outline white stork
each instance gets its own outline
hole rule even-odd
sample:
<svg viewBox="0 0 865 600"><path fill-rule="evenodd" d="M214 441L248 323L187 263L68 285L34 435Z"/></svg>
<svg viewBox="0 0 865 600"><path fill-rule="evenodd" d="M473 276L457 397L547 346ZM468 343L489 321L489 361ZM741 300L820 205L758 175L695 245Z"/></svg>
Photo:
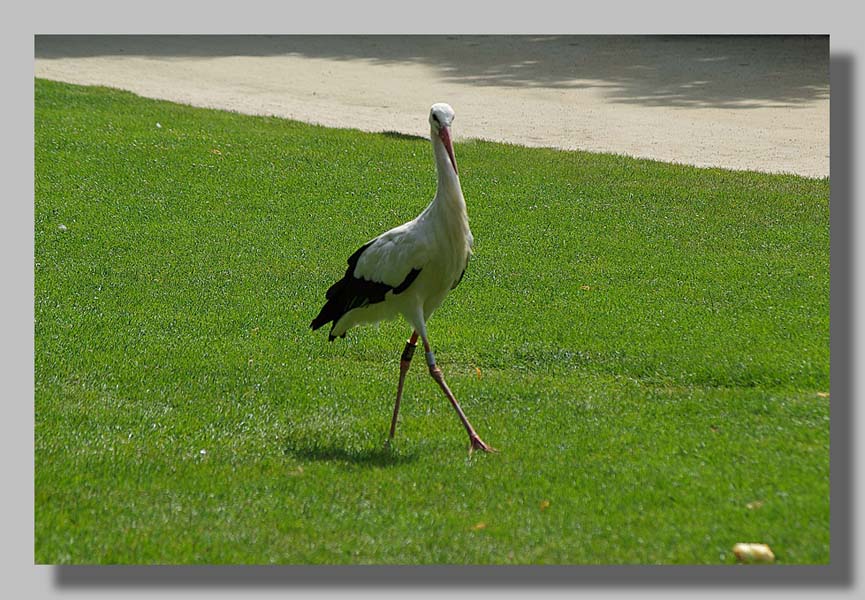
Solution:
<svg viewBox="0 0 865 600"><path fill-rule="evenodd" d="M348 258L348 267L343 278L331 286L326 293L327 301L311 325L313 331L332 321L329 340L345 336L347 330L356 325L372 323L402 315L413 330L401 356L399 381L389 437L394 437L405 377L415 350L418 337L422 340L430 373L456 410L470 438L470 450L495 451L482 441L466 417L436 364L427 333L426 322L452 289L460 283L469 259L473 242L452 144L451 132L454 110L446 103L437 103L431 107L429 119L438 180L436 193L431 203L414 219L384 233L363 245Z"/></svg>

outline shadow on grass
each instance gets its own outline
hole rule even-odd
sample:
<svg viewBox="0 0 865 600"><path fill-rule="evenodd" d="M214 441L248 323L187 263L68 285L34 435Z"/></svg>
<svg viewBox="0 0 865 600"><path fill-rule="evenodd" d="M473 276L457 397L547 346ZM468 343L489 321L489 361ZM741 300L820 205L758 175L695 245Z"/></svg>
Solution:
<svg viewBox="0 0 865 600"><path fill-rule="evenodd" d="M370 446L360 446L354 442L338 439L322 440L319 436L312 438L311 434L290 435L284 445L285 453L301 460L340 463L368 467L387 467L410 463L417 460L417 453L411 450L397 449L393 444Z"/></svg>
<svg viewBox="0 0 865 600"><path fill-rule="evenodd" d="M389 130L381 132L382 135L386 137L407 140L413 140L430 141L426 137L398 132L396 131Z"/></svg>

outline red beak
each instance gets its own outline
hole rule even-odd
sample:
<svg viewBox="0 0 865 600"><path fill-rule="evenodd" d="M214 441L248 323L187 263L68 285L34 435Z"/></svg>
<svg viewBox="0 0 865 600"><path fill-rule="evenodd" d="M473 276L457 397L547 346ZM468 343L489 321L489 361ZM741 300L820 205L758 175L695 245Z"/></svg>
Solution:
<svg viewBox="0 0 865 600"><path fill-rule="evenodd" d="M454 154L449 128L448 127L442 126L439 131L440 140L441 139L456 174L458 174L458 170L456 160Z"/></svg>

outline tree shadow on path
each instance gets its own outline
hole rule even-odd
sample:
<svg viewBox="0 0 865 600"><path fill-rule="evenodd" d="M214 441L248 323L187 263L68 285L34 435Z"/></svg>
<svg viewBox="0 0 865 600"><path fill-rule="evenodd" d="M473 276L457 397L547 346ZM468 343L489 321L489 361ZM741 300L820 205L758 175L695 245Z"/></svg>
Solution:
<svg viewBox="0 0 865 600"><path fill-rule="evenodd" d="M108 57L141 57L163 60L230 57L298 57L344 61L363 61L374 66L386 67L403 64L420 64L433 69L434 76L446 83L473 86L530 87L570 90L599 89L609 101L654 106L725 108L753 108L769 106L796 106L829 97L829 36L373 36L42 36L36 36L35 53L37 59Z"/></svg>

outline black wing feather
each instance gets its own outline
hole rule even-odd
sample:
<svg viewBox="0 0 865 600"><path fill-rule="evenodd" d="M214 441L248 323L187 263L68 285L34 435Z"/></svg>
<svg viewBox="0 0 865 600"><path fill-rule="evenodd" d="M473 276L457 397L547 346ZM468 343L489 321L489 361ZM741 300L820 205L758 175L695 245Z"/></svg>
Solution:
<svg viewBox="0 0 865 600"><path fill-rule="evenodd" d="M317 316L310 324L311 330L316 330L329 322L333 323L331 330L344 314L351 310L384 301L387 293L391 291L395 294L403 293L419 275L421 269L412 269L401 283L395 287L379 282L370 281L363 278L354 277L353 273L360 257L366 249L377 240L372 240L355 251L348 259L348 267L343 278L332 285L325 294L327 301ZM335 339L334 335L329 335L329 341Z"/></svg>

